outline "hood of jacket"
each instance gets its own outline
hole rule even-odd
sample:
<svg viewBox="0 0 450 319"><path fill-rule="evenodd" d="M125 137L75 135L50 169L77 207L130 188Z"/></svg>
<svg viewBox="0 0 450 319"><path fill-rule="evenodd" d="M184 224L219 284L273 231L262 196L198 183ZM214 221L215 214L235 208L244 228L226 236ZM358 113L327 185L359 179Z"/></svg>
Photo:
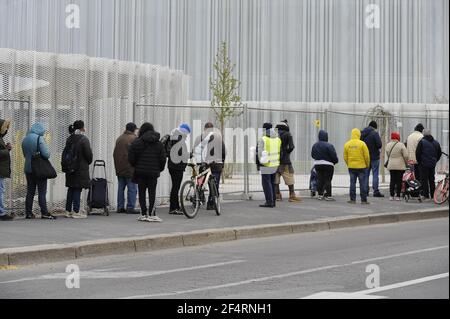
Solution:
<svg viewBox="0 0 450 319"><path fill-rule="evenodd" d="M142 140L146 143L149 144L158 142L160 139L160 133L153 131L148 131L142 136Z"/></svg>
<svg viewBox="0 0 450 319"><path fill-rule="evenodd" d="M10 126L10 123L12 123L8 120L0 119L0 136L2 136L3 137L7 132Z"/></svg>
<svg viewBox="0 0 450 319"><path fill-rule="evenodd" d="M365 128L364 128L361 133L361 139L363 140L368 136L374 131L376 130L373 127L369 126Z"/></svg>
<svg viewBox="0 0 450 319"><path fill-rule="evenodd" d="M45 132L45 129L43 124L41 123L36 123L34 124L33 124L30 130L30 132L36 134L40 136L44 136Z"/></svg>
<svg viewBox="0 0 450 319"><path fill-rule="evenodd" d="M355 139L360 140L361 138L361 131L359 129L355 128L354 128L351 133L351 139Z"/></svg>
<svg viewBox="0 0 450 319"><path fill-rule="evenodd" d="M322 130L320 130L318 136L319 141L326 142L328 142L328 133L326 131Z"/></svg>
<svg viewBox="0 0 450 319"><path fill-rule="evenodd" d="M427 135L422 138L432 143L434 142L434 137L431 135Z"/></svg>

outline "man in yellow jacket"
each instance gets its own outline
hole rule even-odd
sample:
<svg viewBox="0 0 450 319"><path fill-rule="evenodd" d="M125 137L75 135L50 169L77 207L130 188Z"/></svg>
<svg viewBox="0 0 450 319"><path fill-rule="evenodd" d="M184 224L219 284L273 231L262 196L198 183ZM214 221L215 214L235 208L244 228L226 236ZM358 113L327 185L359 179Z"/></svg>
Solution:
<svg viewBox="0 0 450 319"><path fill-rule="evenodd" d="M359 129L355 128L352 131L350 140L344 145L344 159L348 167L350 176L350 201L347 203L356 204L356 183L359 179L361 202L363 204L369 204L367 200L368 192L365 172L368 167L370 167L370 156L368 148L364 142L360 140L361 134Z"/></svg>

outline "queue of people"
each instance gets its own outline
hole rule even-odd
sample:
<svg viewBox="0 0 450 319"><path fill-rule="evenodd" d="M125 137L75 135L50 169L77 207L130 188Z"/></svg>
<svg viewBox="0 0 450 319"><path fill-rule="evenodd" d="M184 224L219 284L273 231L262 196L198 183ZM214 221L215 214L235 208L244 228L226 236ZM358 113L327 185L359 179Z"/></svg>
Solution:
<svg viewBox="0 0 450 319"><path fill-rule="evenodd" d="M144 123L139 129L135 123L128 123L123 134L116 141L113 156L118 183L117 204L117 213L141 214L140 220L154 216L157 182L167 163L171 181L169 214L180 215L179 191L188 161L194 156L198 164L210 166L219 190L226 157L225 143L221 134L212 123L206 123L202 134L195 139L192 150L189 149L190 126L184 122L162 138L151 123ZM412 134L408 136L406 145L402 143L400 133L394 131L385 149L385 166L390 172L390 200L400 200L403 175L408 166L412 166L422 185L423 200L430 200L435 190L435 174L436 166L442 155L441 147L429 130L419 123ZM282 177L289 190L289 202L302 202L295 192L294 168L290 157L295 147L288 121L284 120L273 127L272 123L263 123L263 135L258 141L256 151L256 166L261 175L265 201L260 208L275 208L277 201L282 201L280 186ZM347 166L350 179L349 204L356 204L356 186L359 181L361 204L368 204L370 172L373 174L373 197L384 197L379 188L380 152L382 145L376 122L372 121L362 132L356 128L352 130L350 139L344 146L343 158ZM69 218L86 218L87 216L80 203L82 190L90 187L91 181L89 167L93 161L93 154L83 121L77 120L69 128L69 133L62 156L61 164L67 189L65 216ZM25 218L34 219L33 204L37 188L41 219L57 219L48 210L46 201L47 179L37 178L33 173L32 162L36 155L45 160L49 160L51 155L45 140L46 129L42 123L34 123L22 142L22 152L25 159L24 172L27 184L27 192L25 204ZM314 164L313 170L317 175L318 200L333 201L332 182L335 166L340 162L335 148L329 141L328 133L320 129L317 141L310 150ZM3 141L10 127L10 121L0 119L0 221L13 220L12 215L7 213L3 203L4 181L11 176L11 144ZM210 195L207 206L208 211L214 209L213 199ZM139 194L140 210L136 210L136 202ZM128 195L125 203L125 189Z"/></svg>

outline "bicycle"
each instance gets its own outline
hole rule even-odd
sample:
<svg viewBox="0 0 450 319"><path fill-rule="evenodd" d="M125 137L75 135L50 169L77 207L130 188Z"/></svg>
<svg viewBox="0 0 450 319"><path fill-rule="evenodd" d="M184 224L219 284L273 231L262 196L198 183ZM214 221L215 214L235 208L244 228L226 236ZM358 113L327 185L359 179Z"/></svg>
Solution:
<svg viewBox="0 0 450 319"><path fill-rule="evenodd" d="M205 186L208 185L210 194L213 198L214 209L217 216L221 216L221 208L219 194L214 177L209 166L200 166L199 172L197 174L196 164L189 163L188 166L192 168L192 174L191 178L183 183L180 194L180 206L185 216L190 219L195 218L201 205L206 205Z"/></svg>
<svg viewBox="0 0 450 319"><path fill-rule="evenodd" d="M448 200L449 194L449 188L450 184L449 177L449 172L447 171L448 172L444 172L445 176L442 180L438 182L433 198L435 203L440 205L444 203ZM448 154L444 153L442 154L448 157Z"/></svg>

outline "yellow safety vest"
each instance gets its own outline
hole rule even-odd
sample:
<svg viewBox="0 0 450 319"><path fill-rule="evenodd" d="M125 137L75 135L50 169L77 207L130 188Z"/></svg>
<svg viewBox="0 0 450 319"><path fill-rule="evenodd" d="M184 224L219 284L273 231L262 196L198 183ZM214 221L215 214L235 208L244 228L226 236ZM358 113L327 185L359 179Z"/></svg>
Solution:
<svg viewBox="0 0 450 319"><path fill-rule="evenodd" d="M264 142L264 151L267 152L268 162L264 164L263 165L263 166L268 167L278 167L280 164L281 140L281 139L277 137L275 138L270 138L266 136L262 137L262 138Z"/></svg>

